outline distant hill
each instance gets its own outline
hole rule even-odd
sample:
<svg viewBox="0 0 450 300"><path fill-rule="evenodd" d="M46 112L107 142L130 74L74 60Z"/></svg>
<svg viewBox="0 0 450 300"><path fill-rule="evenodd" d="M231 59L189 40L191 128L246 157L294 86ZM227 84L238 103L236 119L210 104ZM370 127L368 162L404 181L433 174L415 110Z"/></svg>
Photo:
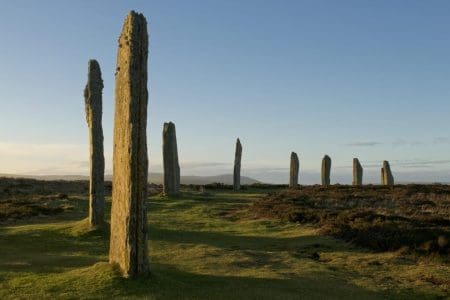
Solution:
<svg viewBox="0 0 450 300"><path fill-rule="evenodd" d="M216 183L233 184L233 174L222 174L224 175L208 176L181 176L181 184L189 184L202 185L212 183ZM27 178L41 180L64 180L68 181L81 180L88 180L90 177L83 175L26 175L4 174L0 173L0 177L21 178ZM162 184L163 180L163 173L149 173L149 183ZM241 184L248 184L259 183L259 181L249 177L241 176ZM112 179L112 175L106 175L105 180L109 181Z"/></svg>

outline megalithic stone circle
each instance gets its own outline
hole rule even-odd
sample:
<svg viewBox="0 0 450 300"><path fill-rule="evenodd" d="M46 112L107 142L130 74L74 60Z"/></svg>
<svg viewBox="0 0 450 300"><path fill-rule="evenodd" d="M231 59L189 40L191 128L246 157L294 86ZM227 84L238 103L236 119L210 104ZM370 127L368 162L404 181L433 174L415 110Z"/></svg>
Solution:
<svg viewBox="0 0 450 300"><path fill-rule="evenodd" d="M149 266L147 242L147 212L146 208L148 171L147 142L146 138L148 94L147 87L147 68L148 44L147 23L145 17L141 14L131 11L126 17L119 40L119 45L117 57L117 65L115 77L115 107L114 130L113 171L113 184L111 218L111 229L109 259L110 263L118 265L124 277L144 276L149 274Z"/></svg>
<svg viewBox="0 0 450 300"><path fill-rule="evenodd" d="M383 161L382 173L383 175L383 184L391 186L394 185L394 178L391 171L389 162L385 160L386 161Z"/></svg>
<svg viewBox="0 0 450 300"><path fill-rule="evenodd" d="M180 190L180 169L179 165L178 156L176 134L175 124L171 122L167 123L164 123L163 130L163 162L164 178L163 187L164 194L170 196L179 194Z"/></svg>
<svg viewBox="0 0 450 300"><path fill-rule="evenodd" d="M88 63L88 80L84 90L86 120L89 128L90 152L90 173L89 196L89 215L88 219L91 226L101 225L104 221L104 209L105 205L104 194L104 168L105 168L103 139L102 118L102 98L103 82L100 67L96 60L90 60Z"/></svg>
<svg viewBox="0 0 450 300"><path fill-rule="evenodd" d="M355 186L360 186L362 185L363 173L363 169L358 159L359 158L353 158L353 179L352 184Z"/></svg>
<svg viewBox="0 0 450 300"><path fill-rule="evenodd" d="M325 155L322 160L321 175L321 180L322 186L328 186L330 185L330 181L331 163L331 158L327 155Z"/></svg>
<svg viewBox="0 0 450 300"><path fill-rule="evenodd" d="M236 142L235 157L234 163L233 182L233 187L234 191L236 191L240 189L240 178L241 166L242 150L242 146L240 141L238 137Z"/></svg>
<svg viewBox="0 0 450 300"><path fill-rule="evenodd" d="M298 156L295 152L291 152L290 161L290 175L289 186L290 188L294 188L298 186L299 170L299 161Z"/></svg>

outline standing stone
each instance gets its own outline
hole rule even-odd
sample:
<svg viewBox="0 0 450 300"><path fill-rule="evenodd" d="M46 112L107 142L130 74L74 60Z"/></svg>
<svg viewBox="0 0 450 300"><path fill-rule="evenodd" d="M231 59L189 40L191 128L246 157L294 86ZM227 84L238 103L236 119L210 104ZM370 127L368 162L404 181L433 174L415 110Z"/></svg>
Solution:
<svg viewBox="0 0 450 300"><path fill-rule="evenodd" d="M298 186L299 165L299 160L297 155L295 152L291 152L290 163L290 177L289 186L290 188L294 188Z"/></svg>
<svg viewBox="0 0 450 300"><path fill-rule="evenodd" d="M381 171L381 185L385 185L385 180L384 169L382 166Z"/></svg>
<svg viewBox="0 0 450 300"><path fill-rule="evenodd" d="M180 170L178 158L177 146L175 124L171 122L167 123L164 123L163 132L163 158L164 180L164 194L169 196L179 194L180 188Z"/></svg>
<svg viewBox="0 0 450 300"><path fill-rule="evenodd" d="M330 184L330 180L331 162L331 158L327 155L325 155L322 160L321 174L321 178L322 186L329 186Z"/></svg>
<svg viewBox="0 0 450 300"><path fill-rule="evenodd" d="M361 186L362 184L363 173L363 169L358 159L359 158L353 158L353 180L352 184L355 186Z"/></svg>
<svg viewBox="0 0 450 300"><path fill-rule="evenodd" d="M233 187L234 191L236 191L240 189L240 178L241 164L242 150L242 146L240 142L239 137L236 142L235 158L234 165L233 183Z"/></svg>
<svg viewBox="0 0 450 300"><path fill-rule="evenodd" d="M148 93L147 88L147 68L148 44L147 23L145 17L141 14L131 11L126 17L119 40L119 45L117 57L117 65L115 77L115 108L114 131L113 172L113 185L111 219L111 229L109 261L119 266L124 277L147 275L149 271L149 267L147 243L147 214L145 202L147 198L148 162L146 134Z"/></svg>
<svg viewBox="0 0 450 300"><path fill-rule="evenodd" d="M388 161L383 161L382 174L382 184L385 185L393 186L394 184L394 179L391 171L390 166Z"/></svg>
<svg viewBox="0 0 450 300"><path fill-rule="evenodd" d="M103 82L100 67L96 60L90 60L88 64L88 81L84 90L86 119L89 128L90 150L90 174L89 197L89 223L92 227L104 223L104 208L105 204L104 197L104 170L105 166L104 155L102 122L102 98Z"/></svg>

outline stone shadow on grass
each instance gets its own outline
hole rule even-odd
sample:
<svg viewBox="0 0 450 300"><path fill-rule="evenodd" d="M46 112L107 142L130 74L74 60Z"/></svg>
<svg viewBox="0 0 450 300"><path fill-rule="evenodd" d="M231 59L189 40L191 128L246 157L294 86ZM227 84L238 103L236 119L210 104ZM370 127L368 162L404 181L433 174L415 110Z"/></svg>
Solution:
<svg viewBox="0 0 450 300"><path fill-rule="evenodd" d="M7 232L15 228L0 228L0 238L1 242L0 251L0 270L10 272L26 272L30 271L36 273L53 273L68 268L83 267L91 265L99 261L99 256L105 256L105 261L109 245L108 230L91 231L85 234L77 235L71 234L71 226L62 226L56 225L52 228L40 228L20 231L18 232Z"/></svg>
<svg viewBox="0 0 450 300"><path fill-rule="evenodd" d="M153 225L149 225L150 239L154 241L162 241L174 243L197 244L203 244L227 250L266 251L299 251L307 249L314 249L314 251L327 252L335 252L341 250L349 250L348 244L344 246L344 243L328 237L317 235L312 235L284 238L260 236L252 236L236 235L219 232L206 231L173 230L165 228L161 228ZM364 251L362 249L352 248L350 250L356 252ZM338 246L342 243L342 247Z"/></svg>
<svg viewBox="0 0 450 300"><path fill-rule="evenodd" d="M151 264L152 275L148 278L131 280L119 278L115 278L114 286L119 290L116 296L135 297L142 298L147 297L159 299L386 299L386 296L373 292L320 272L312 272L308 277L295 277L283 279L273 278L260 278L216 275L192 273L178 269L170 265L162 264Z"/></svg>

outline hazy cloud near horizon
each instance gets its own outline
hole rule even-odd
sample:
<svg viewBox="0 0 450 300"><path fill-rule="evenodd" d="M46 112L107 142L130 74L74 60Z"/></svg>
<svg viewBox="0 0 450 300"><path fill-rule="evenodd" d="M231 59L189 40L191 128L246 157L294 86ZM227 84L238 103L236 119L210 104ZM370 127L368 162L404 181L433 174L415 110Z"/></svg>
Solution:
<svg viewBox="0 0 450 300"><path fill-rule="evenodd" d="M58 144L24 144L0 143L0 173L39 175L87 175L89 170L89 163L87 159L89 154L88 145ZM397 181L436 182L450 182L450 160L427 160L419 159L389 160ZM244 159L242 163L242 174L264 182L279 183L287 183L289 170L289 160L285 164L250 161ZM233 169L233 162L207 161L183 161L181 156L180 162L182 175L212 176L222 174L231 174ZM337 161L333 161L332 170L332 181L336 183L350 183L352 164L350 160L344 163ZM382 161L362 161L364 169L364 180L368 183L379 183L379 169ZM300 179L305 184L320 183L320 160L317 165L317 169L305 167L301 164ZM150 156L149 172L162 172L162 165L157 156ZM105 152L106 167L105 174L112 174L112 156L110 151ZM443 142L447 139L439 138L439 142Z"/></svg>

